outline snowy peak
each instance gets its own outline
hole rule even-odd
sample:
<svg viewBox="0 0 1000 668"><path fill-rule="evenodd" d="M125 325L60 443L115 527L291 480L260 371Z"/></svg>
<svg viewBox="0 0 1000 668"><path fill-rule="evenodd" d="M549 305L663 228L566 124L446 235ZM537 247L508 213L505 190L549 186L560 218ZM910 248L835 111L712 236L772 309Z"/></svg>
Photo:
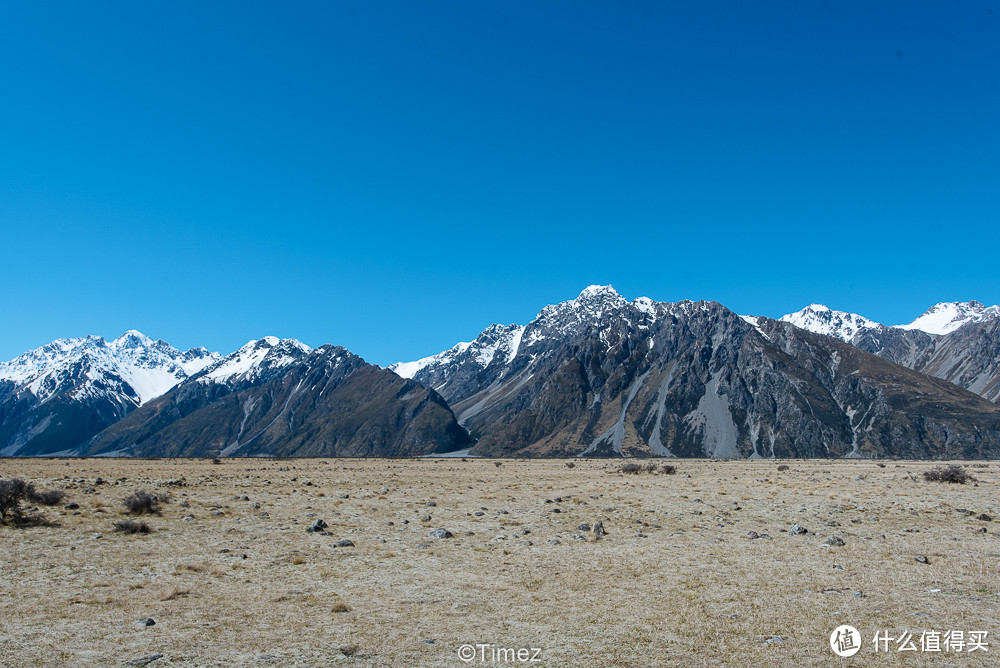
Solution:
<svg viewBox="0 0 1000 668"><path fill-rule="evenodd" d="M498 357L506 364L513 360L519 350L525 327L516 324L506 325L494 324L486 328L473 342L460 342L446 351L412 362L403 362L392 364L387 368L403 378L412 379L418 373L423 370L452 364L462 359L470 359L481 368L486 368Z"/></svg>
<svg viewBox="0 0 1000 668"><path fill-rule="evenodd" d="M235 352L209 366L196 379L203 383L222 383L227 384L259 378L265 372L282 368L300 360L312 350L296 339L280 339L274 336L266 336L257 340L252 340Z"/></svg>
<svg viewBox="0 0 1000 668"><path fill-rule="evenodd" d="M895 326L900 329L909 330L917 329L932 334L944 335L954 331L966 324L972 322L977 322L1000 317L1000 306L993 306L987 307L977 301L973 300L966 302L944 302L936 304L929 309L922 315L909 324Z"/></svg>
<svg viewBox="0 0 1000 668"><path fill-rule="evenodd" d="M108 346L114 349L134 349L147 348L153 346L154 342L151 338L136 330L128 330L122 335L111 342Z"/></svg>
<svg viewBox="0 0 1000 668"><path fill-rule="evenodd" d="M780 317L780 321L787 322L802 329L816 333L835 337L846 342L851 342L860 330L875 328L882 326L876 322L857 314L835 310L821 304L811 304L805 308L797 312Z"/></svg>
<svg viewBox="0 0 1000 668"><path fill-rule="evenodd" d="M219 359L219 355L198 347L182 352L162 341L156 341L136 330L130 330L109 343L97 336L69 339L59 339L4 363L0 363L0 381L7 380L27 391L43 402L56 394L71 390L75 397L120 391L123 400L140 405L164 393L185 378ZM123 382L130 387L120 387Z"/></svg>

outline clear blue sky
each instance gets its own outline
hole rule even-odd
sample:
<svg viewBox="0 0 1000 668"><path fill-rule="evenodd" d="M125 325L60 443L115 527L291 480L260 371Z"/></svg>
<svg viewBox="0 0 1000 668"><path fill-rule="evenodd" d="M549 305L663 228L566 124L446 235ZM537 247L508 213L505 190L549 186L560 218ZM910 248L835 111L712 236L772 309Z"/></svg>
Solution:
<svg viewBox="0 0 1000 668"><path fill-rule="evenodd" d="M0 1L0 214L4 291L0 360L62 336L116 335L132 327L181 347L200 345L226 353L264 334L340 344L380 365L424 356L473 337L492 321L525 323L546 303L572 298L589 283L611 283L628 298L715 299L739 312L777 316L816 301L892 324L909 321L934 302L972 299L1000 303L1000 3L991 1L917 2L304 2L16 2Z"/></svg>

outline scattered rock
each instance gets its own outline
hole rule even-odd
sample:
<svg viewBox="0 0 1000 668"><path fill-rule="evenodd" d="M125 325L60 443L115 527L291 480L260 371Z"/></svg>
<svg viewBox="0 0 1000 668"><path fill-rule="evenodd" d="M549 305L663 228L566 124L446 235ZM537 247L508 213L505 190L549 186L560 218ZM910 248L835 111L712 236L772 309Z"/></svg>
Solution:
<svg viewBox="0 0 1000 668"><path fill-rule="evenodd" d="M981 527L976 530L976 533L983 533L983 534L987 533L987 531L986 527Z"/></svg>
<svg viewBox="0 0 1000 668"><path fill-rule="evenodd" d="M316 532L320 532L328 526L324 520L320 519L317 519L305 530L310 533Z"/></svg>
<svg viewBox="0 0 1000 668"><path fill-rule="evenodd" d="M156 624L155 620L151 618L146 618L138 620L138 623L142 624L142 625L147 627L152 626Z"/></svg>
<svg viewBox="0 0 1000 668"><path fill-rule="evenodd" d="M439 538L443 539L448 538L452 538L453 534L449 531L443 528L439 528L434 530L429 533L430 536Z"/></svg>
<svg viewBox="0 0 1000 668"><path fill-rule="evenodd" d="M755 531L751 530L746 533L745 538L748 539L752 540L757 539L759 538L759 534Z"/></svg>
<svg viewBox="0 0 1000 668"><path fill-rule="evenodd" d="M154 653L141 658L132 660L126 662L126 665L135 666L145 666L165 656L161 653Z"/></svg>
<svg viewBox="0 0 1000 668"><path fill-rule="evenodd" d="M531 541L527 540L523 541L520 543L524 546L532 546L533 544Z"/></svg>
<svg viewBox="0 0 1000 668"><path fill-rule="evenodd" d="M547 542L552 545L560 545L561 543L561 541L557 539L551 539Z"/></svg>
<svg viewBox="0 0 1000 668"><path fill-rule="evenodd" d="M64 507L65 510L75 510L80 508L79 504L74 502L73 502L66 504Z"/></svg>
<svg viewBox="0 0 1000 668"><path fill-rule="evenodd" d="M591 530L591 526L586 523L582 523L577 526L577 530L579 531L588 532Z"/></svg>
<svg viewBox="0 0 1000 668"><path fill-rule="evenodd" d="M432 518L431 517L430 515L425 515L427 516L423 516L421 519L422 522L430 522Z"/></svg>
<svg viewBox="0 0 1000 668"><path fill-rule="evenodd" d="M976 521L977 520L988 522L992 521L992 517L984 513L981 514L975 517Z"/></svg>
<svg viewBox="0 0 1000 668"><path fill-rule="evenodd" d="M825 545L834 546L844 546L845 544L844 540L838 536L833 535L827 538L824 542Z"/></svg>
<svg viewBox="0 0 1000 668"><path fill-rule="evenodd" d="M791 534L798 535L802 535L808 533L807 529L806 529L798 524L794 524L789 531Z"/></svg>
<svg viewBox="0 0 1000 668"><path fill-rule="evenodd" d="M485 513L481 511L477 511L472 514L477 517L481 517L485 515Z"/></svg>
<svg viewBox="0 0 1000 668"><path fill-rule="evenodd" d="M355 545L351 540L347 539L342 539L333 543L333 547L354 547Z"/></svg>
<svg viewBox="0 0 1000 668"><path fill-rule="evenodd" d="M436 502L432 501L428 501L425 505L428 507L436 507Z"/></svg>
<svg viewBox="0 0 1000 668"><path fill-rule="evenodd" d="M930 563L928 559L925 555L919 554L921 555L916 555L914 558L917 562L925 564L929 564Z"/></svg>
<svg viewBox="0 0 1000 668"><path fill-rule="evenodd" d="M590 540L599 540L606 535L603 525L603 521L601 520L596 521L591 529L589 534Z"/></svg>
<svg viewBox="0 0 1000 668"><path fill-rule="evenodd" d="M955 509L960 513L969 516L974 515L974 511L967 509L961 508L959 509Z"/></svg>

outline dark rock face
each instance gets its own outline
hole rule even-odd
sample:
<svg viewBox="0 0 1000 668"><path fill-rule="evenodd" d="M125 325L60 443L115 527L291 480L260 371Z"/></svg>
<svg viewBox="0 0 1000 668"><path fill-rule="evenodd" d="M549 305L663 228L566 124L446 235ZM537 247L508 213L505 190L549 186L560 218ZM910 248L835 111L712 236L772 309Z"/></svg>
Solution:
<svg viewBox="0 0 1000 668"><path fill-rule="evenodd" d="M257 350L245 347L129 415L94 438L86 448L89 454L114 453L144 456L406 456L458 450L471 442L468 434L461 428L444 400L435 392L368 363L342 348L326 346L310 351L296 342L283 341Z"/></svg>
<svg viewBox="0 0 1000 668"><path fill-rule="evenodd" d="M463 423L479 440L472 453L491 456L612 456L807 457L830 456L982 457L1000 453L1000 409L955 386L889 362L836 339L765 318L743 318L714 302L657 303L643 298L628 302L609 287L593 286L572 301L547 307L522 331L515 355L491 358L485 366L467 358L427 364L415 372L414 379L429 383L447 377L440 390ZM455 364L465 369L441 369Z"/></svg>

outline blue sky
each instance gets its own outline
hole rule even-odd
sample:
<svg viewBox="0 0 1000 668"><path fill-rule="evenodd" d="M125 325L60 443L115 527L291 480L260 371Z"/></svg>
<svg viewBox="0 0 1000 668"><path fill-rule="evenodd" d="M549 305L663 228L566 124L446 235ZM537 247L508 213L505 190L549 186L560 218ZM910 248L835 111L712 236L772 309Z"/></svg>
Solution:
<svg viewBox="0 0 1000 668"><path fill-rule="evenodd" d="M418 358L471 338L492 321L526 323L545 304L572 298L589 283L612 283L626 298L715 299L737 311L776 317L816 301L892 324L910 321L937 300L1000 302L996 249L1000 231L1000 5L992 2L798 2L568 2L0 3L0 215L5 303L0 360L62 336L116 335L132 327L181 347L200 345L226 353L264 334L341 344L376 364Z"/></svg>

